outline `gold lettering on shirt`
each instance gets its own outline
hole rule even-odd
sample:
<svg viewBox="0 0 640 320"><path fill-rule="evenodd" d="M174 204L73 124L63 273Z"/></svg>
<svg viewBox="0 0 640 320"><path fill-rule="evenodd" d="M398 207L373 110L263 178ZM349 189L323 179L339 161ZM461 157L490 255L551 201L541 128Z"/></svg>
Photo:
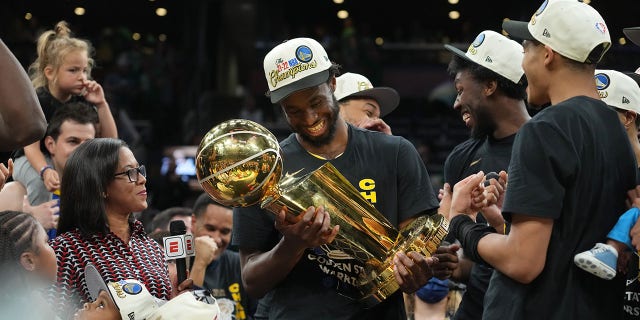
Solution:
<svg viewBox="0 0 640 320"><path fill-rule="evenodd" d="M377 198L376 191L374 191L375 187L375 183L374 179L366 178L359 181L359 188L364 191L360 192L363 197L364 198L374 204L377 202Z"/></svg>

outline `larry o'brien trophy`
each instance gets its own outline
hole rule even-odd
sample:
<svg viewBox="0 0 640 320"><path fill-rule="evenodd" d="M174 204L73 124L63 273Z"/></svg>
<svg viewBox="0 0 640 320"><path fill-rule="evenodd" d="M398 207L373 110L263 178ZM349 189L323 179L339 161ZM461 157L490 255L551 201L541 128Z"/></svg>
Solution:
<svg viewBox="0 0 640 320"><path fill-rule="evenodd" d="M330 215L332 226L340 225L339 233L329 247L328 256L347 254L361 262L365 270L361 272L356 285L359 296L353 298L361 301L367 306L372 306L385 299L400 288L393 273L393 257L397 251L417 251L428 257L434 253L447 232L448 223L442 215L437 214L430 217L421 217L400 231L396 230L376 208L361 196L357 189L329 162L307 175L298 177L294 174L282 176L282 159L278 142L274 135L261 125L249 120L233 119L224 122L212 128L204 137L199 146L196 159L196 170L199 183L214 200L224 205L235 207L242 207L257 204L276 215L285 206L287 214L286 221L294 223L299 220L298 216L311 206L323 206Z"/></svg>

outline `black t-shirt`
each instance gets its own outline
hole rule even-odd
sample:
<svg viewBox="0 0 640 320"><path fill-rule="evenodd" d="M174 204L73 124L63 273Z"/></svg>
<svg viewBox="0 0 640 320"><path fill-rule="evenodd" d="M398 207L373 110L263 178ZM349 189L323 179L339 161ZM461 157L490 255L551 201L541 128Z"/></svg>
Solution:
<svg viewBox="0 0 640 320"><path fill-rule="evenodd" d="M624 290L624 278L619 276L612 280L604 280L581 269L573 263L574 254L591 249L596 242L604 242L609 231L617 221L619 214L625 211L626 192L635 186L637 166L629 141L615 111L599 100L581 96L571 98L541 111L521 128L516 136L509 168L509 184L503 211L507 219L513 213L544 218L554 219L544 267L540 275L529 284L524 285L495 270L485 297L485 319L621 319L623 314L621 294Z"/></svg>
<svg viewBox="0 0 640 320"><path fill-rule="evenodd" d="M255 310L257 302L249 297L246 293L242 284L240 260L238 253L227 249L222 254L218 260L214 261L207 267L204 280L203 287L211 292L212 296L219 300L226 299L231 301L235 306L234 320L249 319Z"/></svg>
<svg viewBox="0 0 640 320"><path fill-rule="evenodd" d="M636 254L632 254L631 260L628 266L627 265L628 271L626 277L626 289L624 295L624 307L625 315L624 319L630 320L635 319L640 319L640 258ZM640 167L637 172L640 178Z"/></svg>
<svg viewBox="0 0 640 320"><path fill-rule="evenodd" d="M439 204L424 165L414 146L404 138L361 129L349 126L349 139L345 152L339 157L330 161L365 198L397 228L399 223L424 212L430 213L435 211ZM362 270L357 262L351 257L345 257L323 246L306 250L305 254L285 279L272 291L269 312L271 319L406 319L402 294L399 290L384 301L370 309L364 309L363 305L338 293L350 292L352 282ZM233 243L241 248L250 248L268 251L278 243L280 235L274 227L274 215L255 206L234 209L234 224ZM285 173L299 172L300 176L311 172L327 162L311 155L303 149L293 134L281 143Z"/></svg>
<svg viewBox="0 0 640 320"><path fill-rule="evenodd" d="M507 171L511 156L511 152L515 134L501 139L496 139L489 137L482 139L470 139L456 146L445 161L444 180L452 186L456 183L470 175L481 171L498 173L503 170ZM483 301L493 269L482 264L474 263L471 270L464 294L454 317L455 320L472 319L481 319L483 311ZM486 222L480 212L476 218L479 223Z"/></svg>
<svg viewBox="0 0 640 320"><path fill-rule="evenodd" d="M628 271L626 279L626 290L624 296L624 307L625 315L624 319L640 319L640 281L639 262L640 258L636 255L632 254L631 260L628 267Z"/></svg>

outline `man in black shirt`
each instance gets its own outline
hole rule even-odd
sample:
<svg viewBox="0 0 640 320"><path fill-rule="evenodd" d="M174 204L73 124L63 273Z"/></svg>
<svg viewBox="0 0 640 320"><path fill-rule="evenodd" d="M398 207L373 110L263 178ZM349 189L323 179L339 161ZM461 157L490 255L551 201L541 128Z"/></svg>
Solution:
<svg viewBox="0 0 640 320"><path fill-rule="evenodd" d="M461 113L462 118L472 131L472 138L456 146L446 159L444 169L445 182L449 187L470 175L480 171L489 172L507 171L511 154L511 149L517 130L530 119L524 100L526 96L526 80L521 66L523 53L523 49L520 44L493 31L484 31L479 34L465 53L449 45L444 46L454 54L449 65L449 72L455 76L455 84L457 95L453 108ZM463 281L468 278L466 291L454 319L482 319L484 293L488 286L493 269L483 264L473 264L469 273L469 268L458 268L463 273L453 280ZM504 221L500 214L491 215L487 211L488 217L478 214L477 222L492 225L497 230L504 231ZM463 265L468 260L463 258Z"/></svg>
<svg viewBox="0 0 640 320"><path fill-rule="evenodd" d="M495 268L484 301L484 319L619 319L623 317L622 300L619 295L624 289L624 279L604 280L594 276L577 267L573 262L574 254L588 249L596 242L603 241L617 219L617 213L625 211L626 192L635 187L637 170L629 141L615 111L600 100L593 78L595 67L612 43L606 25L598 11L579 1L545 1L529 22L505 21L502 26L513 38L524 39L523 68L528 80L528 102L535 105L551 104L521 127L514 142L509 169L509 182L502 214L512 223L509 235L502 235L487 227L480 227L474 222L475 214L468 212L470 193L484 177L480 173L456 184L451 207L451 231L461 241L467 255L477 262L487 263Z"/></svg>
<svg viewBox="0 0 640 320"><path fill-rule="evenodd" d="M266 55L264 61L265 75L269 85L271 101L280 105L293 132L289 137L280 142L283 158L283 172L307 174L330 161L394 227L400 228L419 216L436 213L438 203L425 167L414 146L404 138L358 128L348 124L340 117L338 103L333 93L336 85L337 66L330 61L324 48L315 40L308 38L295 38L278 45ZM425 284L432 273L432 267L435 261L416 252L399 253L394 260L395 273L400 289L378 304L368 309L356 300L345 297L354 290L355 280L363 269L359 261L331 244L337 233L346 231L332 226L330 215L321 208L309 207L307 211L300 214L301 220L293 224L285 221L284 211L276 215L263 211L257 206L233 209L233 243L238 245L242 264L243 282L248 293L256 297L269 293L269 319L399 319L406 318L401 292L412 293Z"/></svg>

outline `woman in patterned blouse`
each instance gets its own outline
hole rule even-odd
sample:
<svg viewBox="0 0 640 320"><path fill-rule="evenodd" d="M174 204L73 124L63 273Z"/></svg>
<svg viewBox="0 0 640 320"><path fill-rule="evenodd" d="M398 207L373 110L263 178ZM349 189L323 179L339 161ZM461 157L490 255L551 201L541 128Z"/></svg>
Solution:
<svg viewBox="0 0 640 320"><path fill-rule="evenodd" d="M49 292L49 297L54 304L60 317L64 319L68 318L85 302L90 302L90 297L86 284L84 272L85 266L89 263L94 264L105 281L117 281L127 279L135 279L143 283L151 294L157 298L167 300L171 299L171 285L164 253L160 246L145 233L142 224L134 219L132 213L142 211L147 207L146 172L144 166L139 164L132 152L122 140L107 138L98 138L86 142L79 146L67 161L62 180L60 202L60 218L58 228L59 236L51 241L51 245L55 250L58 262L57 284Z"/></svg>

